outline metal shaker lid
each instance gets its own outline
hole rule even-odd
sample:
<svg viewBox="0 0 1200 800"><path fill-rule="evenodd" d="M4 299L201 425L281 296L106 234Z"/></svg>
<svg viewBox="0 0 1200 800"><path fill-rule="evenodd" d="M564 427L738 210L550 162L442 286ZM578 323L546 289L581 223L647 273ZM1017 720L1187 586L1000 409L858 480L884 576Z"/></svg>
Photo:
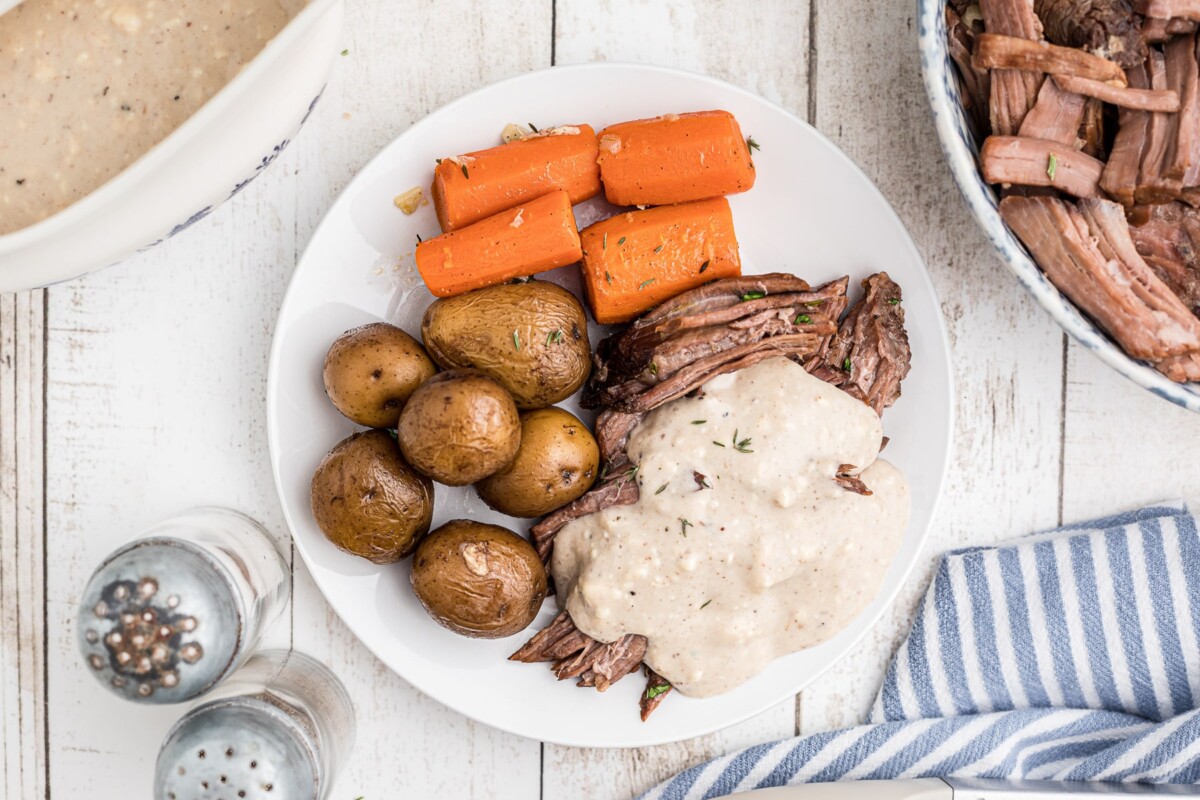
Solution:
<svg viewBox="0 0 1200 800"><path fill-rule="evenodd" d="M314 800L318 797L319 781L315 745L305 728L289 713L259 696L237 696L206 703L189 712L170 732L159 754L156 765L154 797L158 800L194 800L224 798L251 800Z"/></svg>
<svg viewBox="0 0 1200 800"><path fill-rule="evenodd" d="M109 555L93 575L83 593L77 619L77 639L88 670L110 690L130 700L152 703L176 703L193 699L214 686L237 666L244 634L244 613L231 574L200 546L184 540L166 537L154 537L133 542Z"/></svg>

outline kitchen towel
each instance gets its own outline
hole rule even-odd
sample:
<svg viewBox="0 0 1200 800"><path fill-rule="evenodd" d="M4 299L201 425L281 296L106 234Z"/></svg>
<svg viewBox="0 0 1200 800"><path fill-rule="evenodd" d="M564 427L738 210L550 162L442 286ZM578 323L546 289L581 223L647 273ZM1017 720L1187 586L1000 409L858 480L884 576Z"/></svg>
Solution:
<svg viewBox="0 0 1200 800"><path fill-rule="evenodd" d="M1194 517L1181 505L1162 505L1031 536L1001 545L961 549L944 554L908 636L891 663L866 725L759 745L693 767L642 796L648 800L688 800L719 797L753 789L808 782L941 776L1188 783L1200 783L1200 544Z"/></svg>

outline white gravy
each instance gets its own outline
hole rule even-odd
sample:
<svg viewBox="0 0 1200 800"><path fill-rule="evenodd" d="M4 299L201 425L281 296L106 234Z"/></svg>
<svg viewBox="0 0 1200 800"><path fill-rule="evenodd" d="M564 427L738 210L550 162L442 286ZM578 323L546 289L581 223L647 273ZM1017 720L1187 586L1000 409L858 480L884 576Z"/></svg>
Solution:
<svg viewBox="0 0 1200 800"><path fill-rule="evenodd" d="M708 382L699 398L681 398L650 413L630 438L629 451L641 493L637 504L612 508L571 522L557 534L551 566L561 600L582 632L607 643L627 634L642 634L649 640L645 661L685 695L709 696L730 690L762 670L772 659L825 641L847 625L874 598L906 529L910 504L908 487L900 472L877 457L882 435L881 421L870 407L816 378L788 359L778 357ZM843 489L833 478L843 464L857 465L872 496L863 496ZM701 488L697 472L711 488Z"/></svg>
<svg viewBox="0 0 1200 800"><path fill-rule="evenodd" d="M172 132L230 80L303 8L307 0L27 0L0 17L0 235L18 230L58 212L104 184Z"/></svg>

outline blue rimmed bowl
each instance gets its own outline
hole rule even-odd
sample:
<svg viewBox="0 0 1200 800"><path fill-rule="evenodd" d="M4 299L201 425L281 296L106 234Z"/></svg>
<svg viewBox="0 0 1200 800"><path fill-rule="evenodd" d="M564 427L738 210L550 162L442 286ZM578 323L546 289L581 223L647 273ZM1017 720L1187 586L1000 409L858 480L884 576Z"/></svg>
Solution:
<svg viewBox="0 0 1200 800"><path fill-rule="evenodd" d="M1070 336L1123 376L1161 397L1193 411L1200 412L1200 383L1177 384L1143 361L1131 358L1110 338L1096 326L1048 280L999 214L997 194L983 181L978 164L978 149L971 134L960 96L958 81L947 44L944 0L917 0L919 41L922 72L938 138L954 178L972 214L1004 262L1025 288Z"/></svg>

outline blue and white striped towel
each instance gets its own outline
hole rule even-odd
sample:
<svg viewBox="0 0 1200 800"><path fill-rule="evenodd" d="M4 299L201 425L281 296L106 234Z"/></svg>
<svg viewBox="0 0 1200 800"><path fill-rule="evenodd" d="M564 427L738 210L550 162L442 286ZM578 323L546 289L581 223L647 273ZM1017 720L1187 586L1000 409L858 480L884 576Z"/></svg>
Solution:
<svg viewBox="0 0 1200 800"><path fill-rule="evenodd" d="M867 725L755 746L689 769L644 795L645 800L693 800L781 785L823 781L941 776L1200 783L1200 544L1194 519L1182 505L1163 505L1024 538L1002 546L967 548L944 555L908 637L891 663Z"/></svg>

